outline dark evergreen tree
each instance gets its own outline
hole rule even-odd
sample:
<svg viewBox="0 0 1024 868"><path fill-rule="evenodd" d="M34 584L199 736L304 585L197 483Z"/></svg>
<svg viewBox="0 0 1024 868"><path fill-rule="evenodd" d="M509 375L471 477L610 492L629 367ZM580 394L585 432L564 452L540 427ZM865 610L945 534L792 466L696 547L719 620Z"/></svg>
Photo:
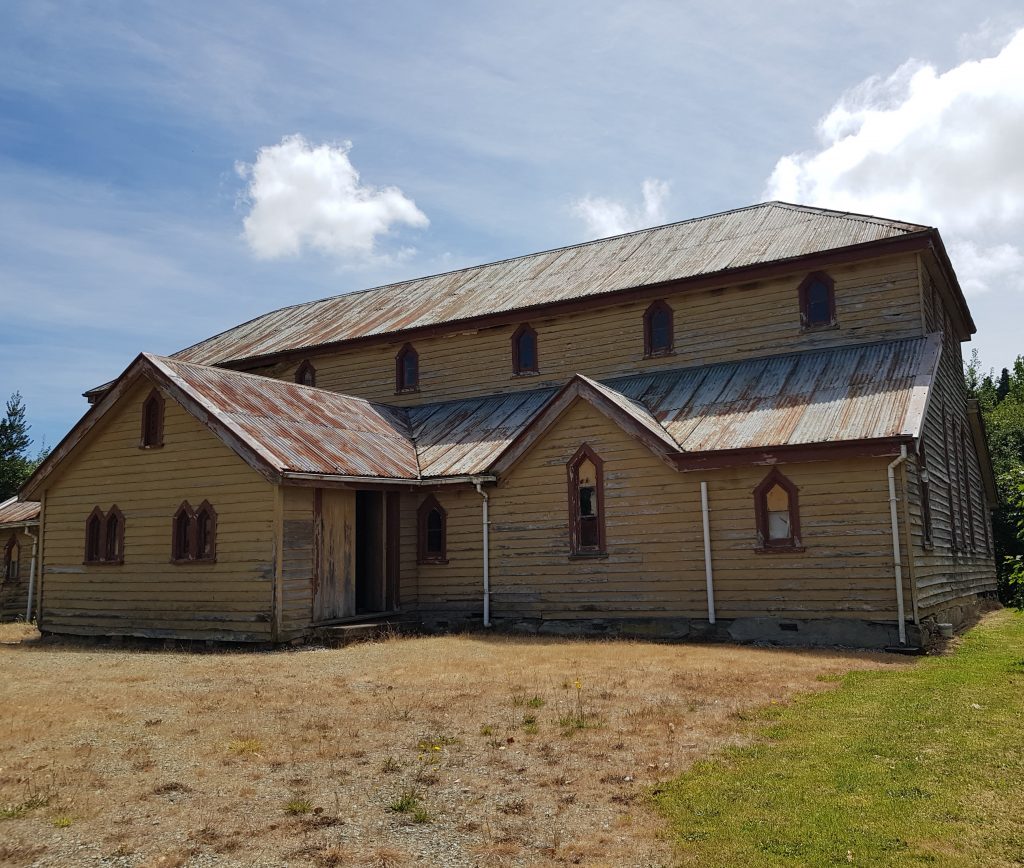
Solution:
<svg viewBox="0 0 1024 868"><path fill-rule="evenodd" d="M15 392L6 403L6 416L0 423L0 500L4 500L16 494L37 463L29 459L27 451L31 441L24 403L20 393Z"/></svg>
<svg viewBox="0 0 1024 868"><path fill-rule="evenodd" d="M1010 373L1007 368L1003 368L996 388L997 400L1001 402L1008 394L1010 390Z"/></svg>

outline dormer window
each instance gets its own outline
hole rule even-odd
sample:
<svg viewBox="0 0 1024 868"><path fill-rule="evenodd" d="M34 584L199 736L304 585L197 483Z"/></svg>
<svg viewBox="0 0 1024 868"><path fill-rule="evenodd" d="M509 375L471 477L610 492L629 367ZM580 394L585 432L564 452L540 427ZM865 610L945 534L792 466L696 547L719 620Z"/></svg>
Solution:
<svg viewBox="0 0 1024 868"><path fill-rule="evenodd" d="M644 356L648 357L671 354L674 349L674 333L673 310L666 302L659 300L652 303L645 312L643 321L644 329Z"/></svg>
<svg viewBox="0 0 1024 868"><path fill-rule="evenodd" d="M312 387L316 387L316 370L309 360L304 360L298 367L295 374L295 383L302 385Z"/></svg>
<svg viewBox="0 0 1024 868"><path fill-rule="evenodd" d="M804 551L801 545L798 503L798 488L776 468L772 470L754 490L755 514L758 541L757 550L761 552L780 551Z"/></svg>
<svg viewBox="0 0 1024 868"><path fill-rule="evenodd" d="M838 325L836 317L834 287L834 280L825 272L816 272L807 276L800 285L798 291L800 307L801 329L808 330L830 328Z"/></svg>
<svg viewBox="0 0 1024 868"><path fill-rule="evenodd" d="M396 356L396 392L415 391L419 389L419 376L418 353L411 344L405 344Z"/></svg>
<svg viewBox="0 0 1024 868"><path fill-rule="evenodd" d="M539 372L537 340L537 332L528 324L522 324L515 330L512 339L513 372L517 375L535 373Z"/></svg>
<svg viewBox="0 0 1024 868"><path fill-rule="evenodd" d="M142 410L140 448L157 448L163 446L164 412L165 407L163 398L158 390L153 389L143 403Z"/></svg>

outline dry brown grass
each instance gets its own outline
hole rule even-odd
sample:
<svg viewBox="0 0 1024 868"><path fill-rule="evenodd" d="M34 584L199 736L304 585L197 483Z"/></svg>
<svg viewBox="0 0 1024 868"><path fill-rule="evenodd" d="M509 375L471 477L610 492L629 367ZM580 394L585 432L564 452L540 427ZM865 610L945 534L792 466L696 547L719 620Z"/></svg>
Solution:
<svg viewBox="0 0 1024 868"><path fill-rule="evenodd" d="M204 653L112 649L82 644L40 644L25 627L4 624L0 629L0 732L0 806L33 805L0 822L0 863L15 864L28 855L39 864L400 866L405 865L661 865L673 861L658 818L647 805L648 788L740 737L745 711L806 691L826 688L833 675L855 668L905 665L892 657L859 653L481 636L394 639L334 650Z"/></svg>

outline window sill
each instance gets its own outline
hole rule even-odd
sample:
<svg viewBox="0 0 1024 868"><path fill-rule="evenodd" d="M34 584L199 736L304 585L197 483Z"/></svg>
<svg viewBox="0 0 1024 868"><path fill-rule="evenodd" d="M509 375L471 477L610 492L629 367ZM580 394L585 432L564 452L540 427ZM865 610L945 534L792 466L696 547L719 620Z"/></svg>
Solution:
<svg viewBox="0 0 1024 868"><path fill-rule="evenodd" d="M395 390L394 394L398 395L407 394L417 393L421 390L418 386L414 387L400 388Z"/></svg>
<svg viewBox="0 0 1024 868"><path fill-rule="evenodd" d="M514 371L511 378L535 377L540 375L539 370L525 370L521 371Z"/></svg>
<svg viewBox="0 0 1024 868"><path fill-rule="evenodd" d="M216 558L205 558L201 559L197 558L172 559L168 562L174 565L211 565L216 563Z"/></svg>
<svg viewBox="0 0 1024 868"><path fill-rule="evenodd" d="M155 444L140 444L138 449L146 451L160 449L164 448L164 443L161 443Z"/></svg>
<svg viewBox="0 0 1024 868"><path fill-rule="evenodd" d="M800 331L804 333L823 332L833 330L838 330L840 327L837 321L836 322L825 325L801 326Z"/></svg>
<svg viewBox="0 0 1024 868"><path fill-rule="evenodd" d="M757 547L753 551L758 554L782 554L801 553L806 551L805 546L788 545L784 546Z"/></svg>
<svg viewBox="0 0 1024 868"><path fill-rule="evenodd" d="M416 560L418 565L447 565L450 561L446 558L421 558Z"/></svg>
<svg viewBox="0 0 1024 868"><path fill-rule="evenodd" d="M574 552L568 555L569 560L582 560L603 559L607 559L609 556L607 552L599 551L595 551L591 552L587 551L582 551L580 552Z"/></svg>
<svg viewBox="0 0 1024 868"><path fill-rule="evenodd" d="M677 355L676 349L672 349L659 351L648 352L643 355L644 360L663 358L673 357Z"/></svg>
<svg viewBox="0 0 1024 868"><path fill-rule="evenodd" d="M90 566L98 566L102 567L121 566L126 562L122 559L120 560L114 560L82 561L83 565Z"/></svg>

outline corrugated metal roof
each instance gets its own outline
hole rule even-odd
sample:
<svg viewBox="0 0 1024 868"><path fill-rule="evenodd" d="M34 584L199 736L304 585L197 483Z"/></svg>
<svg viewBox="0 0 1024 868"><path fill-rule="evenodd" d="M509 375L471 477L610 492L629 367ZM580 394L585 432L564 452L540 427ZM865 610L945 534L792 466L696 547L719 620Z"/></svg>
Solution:
<svg viewBox="0 0 1024 868"><path fill-rule="evenodd" d="M212 417L261 455L276 471L416 479L419 472L405 411L348 396L286 382L154 356L144 356L208 411Z"/></svg>
<svg viewBox="0 0 1024 868"><path fill-rule="evenodd" d="M645 406L684 452L697 452L826 443L919 435L921 406L912 402L916 390L928 387L938 350L937 339L922 337L891 342L813 351L610 380L607 385Z"/></svg>
<svg viewBox="0 0 1024 868"><path fill-rule="evenodd" d="M925 226L778 202L768 203L614 237L283 308L257 318L174 354L176 359L210 365L428 326L433 326L540 305L591 297L649 284L713 274L721 271L809 255L921 231Z"/></svg>
<svg viewBox="0 0 1024 868"><path fill-rule="evenodd" d="M40 502L28 501L19 501L15 497L0 503L0 529L15 525L38 523L41 507Z"/></svg>
<svg viewBox="0 0 1024 868"><path fill-rule="evenodd" d="M621 411L671 448L691 453L854 441L919 435L924 402L939 349L936 336L829 349L617 378L602 383L576 375ZM417 479L485 474L520 433L540 414L557 393L555 389L538 389L403 408L396 408L297 384L157 357L147 357L208 410L212 417L240 437L279 471L333 475Z"/></svg>

